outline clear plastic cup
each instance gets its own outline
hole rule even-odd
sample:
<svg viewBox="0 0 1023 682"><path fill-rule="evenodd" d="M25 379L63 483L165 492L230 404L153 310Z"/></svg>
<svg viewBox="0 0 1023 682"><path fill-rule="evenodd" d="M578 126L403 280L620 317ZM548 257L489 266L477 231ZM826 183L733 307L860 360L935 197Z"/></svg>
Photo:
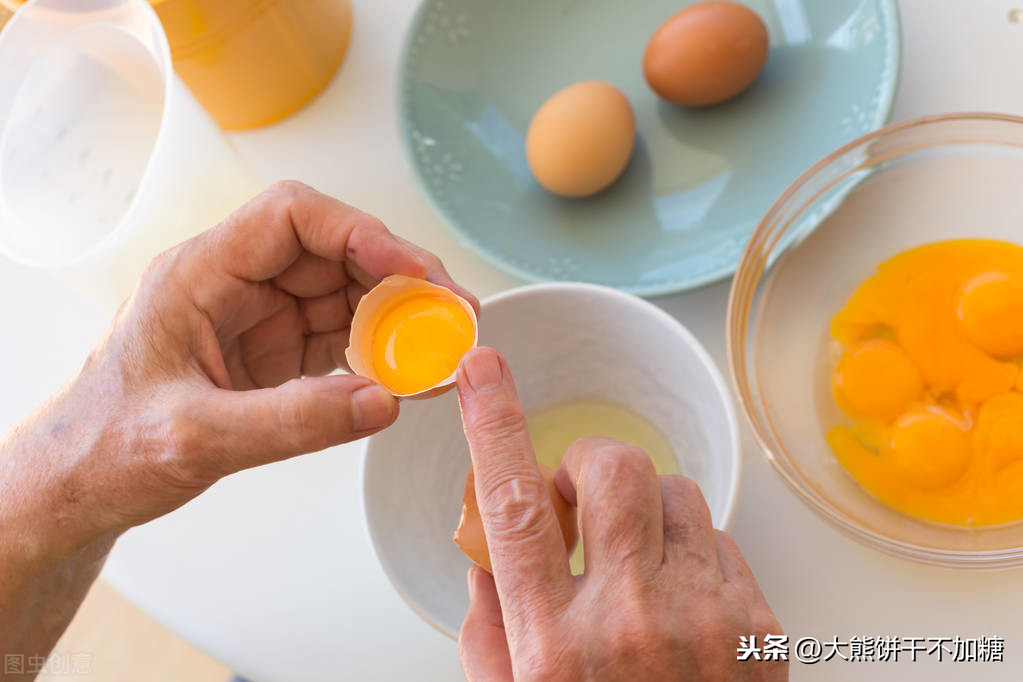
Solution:
<svg viewBox="0 0 1023 682"><path fill-rule="evenodd" d="M214 225L259 190L258 181L172 69L167 40L156 14L145 0L31 0L19 10L0 34L0 252L20 263L50 271L107 309L113 309L128 296L145 265L158 253Z"/></svg>

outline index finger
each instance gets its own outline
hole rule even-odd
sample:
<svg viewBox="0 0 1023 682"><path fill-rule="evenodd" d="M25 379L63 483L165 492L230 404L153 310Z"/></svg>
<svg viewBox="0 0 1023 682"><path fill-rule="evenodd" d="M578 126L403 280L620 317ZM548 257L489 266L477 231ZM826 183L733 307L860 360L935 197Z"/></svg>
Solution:
<svg viewBox="0 0 1023 682"><path fill-rule="evenodd" d="M427 267L420 256L400 243L377 218L298 182L288 181L277 183L234 213L212 232L210 251L224 271L238 278L255 282L268 280L281 274L304 252L335 262L352 260L372 276L378 278L397 273L418 277L426 277Z"/></svg>
<svg viewBox="0 0 1023 682"><path fill-rule="evenodd" d="M493 571L510 636L523 635L534 618L561 612L574 593L574 583L569 569L567 553L547 486L539 471L526 426L525 416L506 362L496 350L480 347L464 355L456 375L464 428L473 460L477 500L487 539Z"/></svg>

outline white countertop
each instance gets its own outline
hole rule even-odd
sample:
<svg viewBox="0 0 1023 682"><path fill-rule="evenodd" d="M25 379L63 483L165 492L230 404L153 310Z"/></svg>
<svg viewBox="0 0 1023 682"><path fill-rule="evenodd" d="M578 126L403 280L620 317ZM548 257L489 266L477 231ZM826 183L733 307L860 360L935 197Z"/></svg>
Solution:
<svg viewBox="0 0 1023 682"><path fill-rule="evenodd" d="M426 625L398 598L376 563L364 524L360 496L360 445L353 444L232 476L174 513L124 535L105 568L104 577L147 612L192 643L257 682L338 680L460 680L455 644ZM833 661L812 666L792 663L792 679L956 680L966 676L994 680L1018 679L1023 655L1023 571L974 573L923 567L866 549L833 531L796 500L761 457L744 426L744 480L733 532L781 622L793 637L912 636L1004 636L1007 664L870 664ZM463 250L432 212L405 162L396 131L394 81L401 39L416 3L412 0L356 0L353 41L343 69L328 90L308 108L278 126L232 136L243 154L266 180L295 177L379 216L396 231L440 255L456 278L483 297L516 284ZM1023 21L1012 25L1007 17L1023 0L901 0L904 38L902 80L893 119L957 110L988 110L1023 114ZM0 288L7 292L0 355L4 388L0 397L0 431L5 431L54 391L78 366L106 323L105 315L44 275L0 260ZM696 292L655 301L686 324L707 347L725 373L724 316L728 285L723 283Z"/></svg>

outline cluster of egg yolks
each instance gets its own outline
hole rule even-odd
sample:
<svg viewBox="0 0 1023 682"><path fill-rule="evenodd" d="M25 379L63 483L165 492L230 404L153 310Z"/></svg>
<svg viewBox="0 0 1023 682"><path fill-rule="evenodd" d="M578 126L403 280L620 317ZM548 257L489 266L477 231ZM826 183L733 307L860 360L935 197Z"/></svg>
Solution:
<svg viewBox="0 0 1023 682"><path fill-rule="evenodd" d="M890 506L917 517L944 523L975 525L1006 523L1023 517L1023 246L988 240L954 240L911 249L887 261L859 288L832 321L830 334L842 346L842 354L831 374L831 388L836 404L851 421L828 430L828 440L839 461L869 491Z"/></svg>
<svg viewBox="0 0 1023 682"><path fill-rule="evenodd" d="M434 294L411 296L397 301L384 311L375 327L372 344L372 354L375 374L382 384L396 394L412 394L431 388L447 378L455 371L462 357L474 345L474 325L466 310L456 302Z"/></svg>

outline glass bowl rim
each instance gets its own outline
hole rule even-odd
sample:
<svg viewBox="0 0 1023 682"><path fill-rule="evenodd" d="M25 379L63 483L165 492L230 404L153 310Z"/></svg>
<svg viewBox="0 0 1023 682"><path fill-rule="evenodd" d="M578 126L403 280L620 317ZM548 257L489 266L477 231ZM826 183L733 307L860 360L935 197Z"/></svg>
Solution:
<svg viewBox="0 0 1023 682"><path fill-rule="evenodd" d="M895 539L868 527L853 516L824 499L785 467L789 457L782 446L780 453L772 444L770 429L759 416L757 406L761 401L752 391L746 354L746 332L754 294L762 278L769 256L776 256L792 246L787 244L778 249L779 236L786 232L794 220L816 201L822 189L794 211L780 231L775 223L796 194L833 163L847 154L872 142L913 129L953 122L1008 123L1023 126L1023 116L988 112L957 112L917 117L885 126L843 145L814 164L794 180L774 202L757 225L743 252L731 286L726 313L726 345L730 377L740 405L755 441L764 457L800 500L841 533L868 546L894 556L936 566L993 570L1023 565L1023 546L993 550L951 550L922 545ZM827 186L831 186L852 173L883 159L868 160L849 169ZM884 157L899 156L920 149L913 147ZM776 240L766 248L759 248L772 234ZM929 146L940 146L955 143L949 139Z"/></svg>

